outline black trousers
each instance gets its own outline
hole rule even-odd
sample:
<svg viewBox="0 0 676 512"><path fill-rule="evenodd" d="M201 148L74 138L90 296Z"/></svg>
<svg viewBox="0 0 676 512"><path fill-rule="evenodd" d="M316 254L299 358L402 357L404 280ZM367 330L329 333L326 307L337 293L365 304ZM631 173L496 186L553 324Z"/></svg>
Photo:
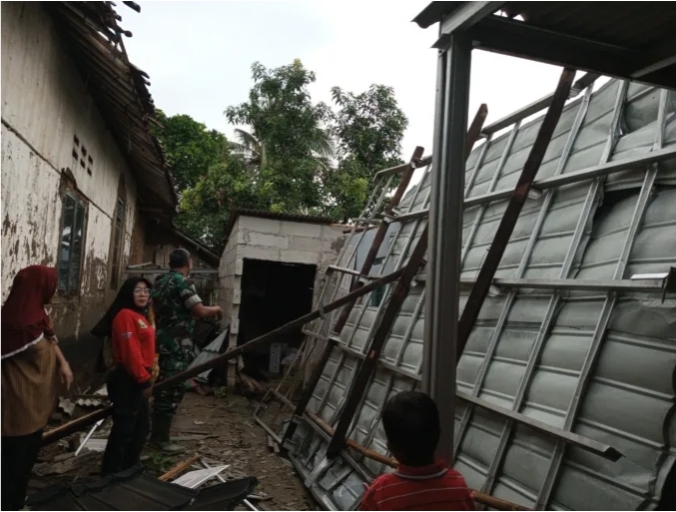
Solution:
<svg viewBox="0 0 676 512"><path fill-rule="evenodd" d="M34 433L21 436L10 436L2 437L1 456L1 510L20 510L24 508L28 482L29 482L32 468L36 461L40 449L43 430L41 429Z"/></svg>
<svg viewBox="0 0 676 512"><path fill-rule="evenodd" d="M141 453L150 431L150 423L148 399L143 394L144 388L140 385L122 368L118 367L110 375L107 382L108 394L113 406L113 425L103 458L101 472L103 476L125 470L139 463Z"/></svg>

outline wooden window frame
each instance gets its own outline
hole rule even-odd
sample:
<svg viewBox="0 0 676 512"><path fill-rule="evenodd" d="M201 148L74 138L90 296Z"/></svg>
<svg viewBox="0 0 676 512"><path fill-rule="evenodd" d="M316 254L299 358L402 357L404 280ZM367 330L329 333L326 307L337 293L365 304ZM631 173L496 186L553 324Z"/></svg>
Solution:
<svg viewBox="0 0 676 512"><path fill-rule="evenodd" d="M67 298L79 298L81 289L87 243L87 232L89 216L89 201L77 188L76 184L71 172L68 168L64 173L60 188L61 208L61 215L56 263L57 269L57 296ZM80 211L82 216L81 228L82 232L80 239L79 258L76 282L71 284L72 262L72 250L69 251L68 262L68 269L69 275L67 283L63 285L62 272L62 261L64 233L66 226L67 217L66 206L69 199L74 202L75 208L71 229L75 227L78 221L77 212ZM71 245L73 243L71 230Z"/></svg>

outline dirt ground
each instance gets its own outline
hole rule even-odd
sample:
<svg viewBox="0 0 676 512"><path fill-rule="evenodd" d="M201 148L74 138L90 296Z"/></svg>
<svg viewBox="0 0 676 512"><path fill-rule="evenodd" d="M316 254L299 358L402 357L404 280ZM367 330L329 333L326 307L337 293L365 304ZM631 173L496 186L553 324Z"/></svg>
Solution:
<svg viewBox="0 0 676 512"><path fill-rule="evenodd" d="M252 475L260 481L254 494L263 496L263 500L251 501L260 510L319 510L305 489L290 461L275 453L268 445L267 433L252 419L253 404L243 396L230 393L223 396L204 396L188 392L175 420L172 437L187 449L183 452L170 457L147 448L142 458L147 471L159 476L178 464L194 455L199 455L210 465L230 465L221 475L228 480ZM80 443L76 439L69 442L63 441L45 448L41 453L35 469L36 476L29 487L34 491L61 479L71 480L98 477L101 453L95 452L83 452L77 457L72 457L72 452ZM109 421L94 438L105 436ZM196 465L193 469L202 469Z"/></svg>

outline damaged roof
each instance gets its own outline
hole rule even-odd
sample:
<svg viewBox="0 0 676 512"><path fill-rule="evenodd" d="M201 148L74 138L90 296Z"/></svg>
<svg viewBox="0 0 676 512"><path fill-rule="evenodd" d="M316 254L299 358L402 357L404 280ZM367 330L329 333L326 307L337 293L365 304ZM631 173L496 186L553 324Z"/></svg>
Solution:
<svg viewBox="0 0 676 512"><path fill-rule="evenodd" d="M566 104L533 186L536 191L525 204L495 276L495 290L487 297L457 366L453 466L463 474L471 488L527 508L563 510L621 510L654 509L672 487L676 440L674 375L676 368L676 299L662 288L671 268L676 266L676 93L639 84L611 80L594 93L589 87L581 98ZM522 126L517 119L508 132L477 145L467 160L461 280L472 286L542 122L542 117ZM420 388L423 358L425 279L424 269L416 278L389 333L374 376L364 392L347 437L380 454L389 455L380 416L387 399L399 392ZM363 483L390 468L351 450L328 462L324 456L329 436L306 417L294 435L291 458L312 492L327 508L354 509L363 491ZM315 388L308 409L334 428L362 360L367 357L373 334L394 287L390 286L380 304L368 296L353 310ZM381 274L404 266L424 227L423 215L409 215L386 240ZM421 182L400 202L399 213L405 215L429 210L431 177L428 167ZM468 298L467 291L461 294L461 310ZM649 284L631 279L640 274ZM370 239L361 240L368 251Z"/></svg>
<svg viewBox="0 0 676 512"><path fill-rule="evenodd" d="M123 35L132 36L118 25L121 17L115 10L112 2L88 2L45 2L46 7L51 14L57 29L92 95L105 122L109 127L142 190L139 199L141 206L159 208L164 212L175 213L178 201L175 181L159 141L151 132L151 124L156 123L154 102L148 89L150 83L148 75L130 62L124 46ZM132 2L123 2L139 10L138 6Z"/></svg>

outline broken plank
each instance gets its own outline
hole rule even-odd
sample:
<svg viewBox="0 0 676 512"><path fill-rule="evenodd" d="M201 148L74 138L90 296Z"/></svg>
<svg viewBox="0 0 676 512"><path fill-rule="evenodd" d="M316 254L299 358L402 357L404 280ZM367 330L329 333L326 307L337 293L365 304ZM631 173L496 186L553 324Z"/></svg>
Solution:
<svg viewBox="0 0 676 512"><path fill-rule="evenodd" d="M199 455L195 455L186 460L181 462L171 469L166 473L159 477L159 481L168 481L172 480L177 477L191 466L200 460L201 457Z"/></svg>

